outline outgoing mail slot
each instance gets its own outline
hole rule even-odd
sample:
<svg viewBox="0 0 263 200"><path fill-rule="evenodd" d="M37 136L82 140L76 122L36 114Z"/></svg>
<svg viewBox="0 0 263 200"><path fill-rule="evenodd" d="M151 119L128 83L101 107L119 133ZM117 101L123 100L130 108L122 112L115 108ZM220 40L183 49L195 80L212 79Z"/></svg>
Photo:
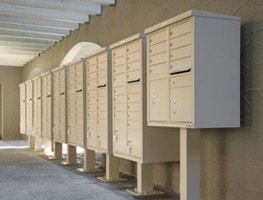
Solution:
<svg viewBox="0 0 263 200"><path fill-rule="evenodd" d="M141 79L141 70L137 70L135 71L129 72L127 75L127 80L128 84L130 82L140 81Z"/></svg>
<svg viewBox="0 0 263 200"><path fill-rule="evenodd" d="M184 71L189 70L187 69L191 68L192 64L191 66L191 57L189 56L185 57L184 57L180 59L174 60L173 59L170 63L170 73Z"/></svg>
<svg viewBox="0 0 263 200"><path fill-rule="evenodd" d="M97 81L97 87L105 87L107 83L107 76L103 76L105 77L98 78Z"/></svg>

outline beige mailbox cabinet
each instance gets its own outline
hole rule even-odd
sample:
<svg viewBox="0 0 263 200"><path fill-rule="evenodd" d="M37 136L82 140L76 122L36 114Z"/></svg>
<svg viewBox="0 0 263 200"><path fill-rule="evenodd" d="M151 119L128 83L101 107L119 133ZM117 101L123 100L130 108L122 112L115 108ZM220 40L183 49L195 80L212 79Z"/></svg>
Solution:
<svg viewBox="0 0 263 200"><path fill-rule="evenodd" d="M63 143L67 143L66 130L66 80L65 67L60 67L53 70L52 71L52 79L53 85L52 83L53 105L53 125L52 125L54 141L57 142Z"/></svg>
<svg viewBox="0 0 263 200"><path fill-rule="evenodd" d="M20 85L19 83L20 95L20 132L21 134L25 134L26 132L26 88L25 83L21 83Z"/></svg>
<svg viewBox="0 0 263 200"><path fill-rule="evenodd" d="M84 147L85 145L86 138L85 129L85 122L84 120L85 116L84 91L85 71L85 67L82 61L77 61L79 62L69 64L66 68L67 80L67 118L68 122L67 125L68 143L71 145L75 146Z"/></svg>
<svg viewBox="0 0 263 200"><path fill-rule="evenodd" d="M143 34L137 34L117 43L111 45L112 53L112 63L113 95L113 155L141 163L147 163L171 161L179 160L178 159L179 144L177 131L175 130L164 128L156 128L147 127L146 122L146 69L144 55L145 57L145 38Z"/></svg>
<svg viewBox="0 0 263 200"><path fill-rule="evenodd" d="M87 65L86 74L86 86L87 94L86 98L87 118L87 148L97 151L108 153L112 153L112 122L111 109L112 105L111 96L111 69L109 61L109 51L106 47L96 51L86 57L86 67Z"/></svg>
<svg viewBox="0 0 263 200"><path fill-rule="evenodd" d="M240 35L240 18L194 10L191 10L182 14L149 28L145 30L147 37L147 63L148 85L148 125L153 126L183 127L190 128L209 128L232 127L239 127L240 123L240 67L239 63Z"/></svg>
<svg viewBox="0 0 263 200"><path fill-rule="evenodd" d="M31 135L33 134L32 130L33 120L33 89L32 80L29 80L25 82L26 90L26 116L25 133L29 135Z"/></svg>
<svg viewBox="0 0 263 200"><path fill-rule="evenodd" d="M39 76L32 79L33 85L33 131L32 131L34 136L42 137L41 136L41 79Z"/></svg>
<svg viewBox="0 0 263 200"><path fill-rule="evenodd" d="M45 140L46 139L52 140L52 79L51 75L52 76L50 72L47 72L42 75L41 87L42 91L42 96L41 94L42 100L42 123L42 136Z"/></svg>

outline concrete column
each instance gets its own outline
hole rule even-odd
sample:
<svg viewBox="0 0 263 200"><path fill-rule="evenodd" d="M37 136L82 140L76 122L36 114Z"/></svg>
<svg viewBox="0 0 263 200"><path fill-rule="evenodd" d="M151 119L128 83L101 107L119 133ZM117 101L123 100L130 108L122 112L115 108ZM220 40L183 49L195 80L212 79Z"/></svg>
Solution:
<svg viewBox="0 0 263 200"><path fill-rule="evenodd" d="M76 147L68 144L67 147L67 161L62 163L62 164L67 165L75 165L77 162Z"/></svg>
<svg viewBox="0 0 263 200"><path fill-rule="evenodd" d="M116 157L111 154L107 153L106 156L106 181L110 181L119 180L119 169L120 159Z"/></svg>
<svg viewBox="0 0 263 200"><path fill-rule="evenodd" d="M62 159L62 143L56 142L55 141L54 150L54 159L58 159L58 160Z"/></svg>
<svg viewBox="0 0 263 200"><path fill-rule="evenodd" d="M138 195L143 195L152 194L153 192L153 164L147 164L137 163L137 191L136 191Z"/></svg>
<svg viewBox="0 0 263 200"><path fill-rule="evenodd" d="M181 128L180 131L180 199L183 200L200 200L200 130L198 129L191 129Z"/></svg>
<svg viewBox="0 0 263 200"><path fill-rule="evenodd" d="M84 172L94 172L95 170L95 151L87 149L86 147L84 150L84 159L83 168L76 169L79 171Z"/></svg>
<svg viewBox="0 0 263 200"><path fill-rule="evenodd" d="M35 137L30 135L28 135L28 140L29 148L32 150L34 150L35 146Z"/></svg>

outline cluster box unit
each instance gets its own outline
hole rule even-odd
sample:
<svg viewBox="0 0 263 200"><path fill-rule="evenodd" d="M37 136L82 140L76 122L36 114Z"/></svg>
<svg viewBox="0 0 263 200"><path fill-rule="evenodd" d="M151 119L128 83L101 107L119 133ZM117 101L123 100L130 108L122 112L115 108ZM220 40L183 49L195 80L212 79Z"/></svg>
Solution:
<svg viewBox="0 0 263 200"><path fill-rule="evenodd" d="M63 67L59 67L52 70L52 78L53 84L52 84L53 104L53 123L52 127L53 135L54 142L67 143L67 137L66 130L67 126L66 125L67 121L66 118L67 114L66 99L66 71L64 65Z"/></svg>
<svg viewBox="0 0 263 200"><path fill-rule="evenodd" d="M149 28L144 31L147 36L147 52L148 102L148 125L153 126L194 128L209 128L240 127L240 18L236 17L195 10L191 10L182 14Z"/></svg>
<svg viewBox="0 0 263 200"><path fill-rule="evenodd" d="M33 118L32 135L35 136L40 137L42 136L41 131L41 115L42 111L41 106L41 78L38 76L32 79L33 87Z"/></svg>
<svg viewBox="0 0 263 200"><path fill-rule="evenodd" d="M110 45L112 52L112 89L113 101L112 105L113 131L113 153L115 156L141 163L148 163L159 162L174 161L179 159L179 142L178 131L175 129L152 127L147 127L146 114L146 84L145 39L144 34L137 34L126 39Z"/></svg>
<svg viewBox="0 0 263 200"><path fill-rule="evenodd" d="M20 85L19 83L20 95L20 133L22 134L26 134L26 88L25 83L21 83Z"/></svg>
<svg viewBox="0 0 263 200"><path fill-rule="evenodd" d="M66 65L67 95L67 130L68 144L73 146L84 147L86 146L85 117L86 104L85 101L85 64L82 60Z"/></svg>
<svg viewBox="0 0 263 200"><path fill-rule="evenodd" d="M90 54L85 58L86 60L86 107L87 141L87 148L92 150L101 152L106 153L112 153L112 112L111 79L111 74L110 51L106 48L102 48Z"/></svg>
<svg viewBox="0 0 263 200"><path fill-rule="evenodd" d="M42 100L41 104L42 112L41 111L42 124L41 129L42 127L42 138L52 140L52 116L53 107L52 106L52 76L51 72L47 72L41 75L41 94Z"/></svg>

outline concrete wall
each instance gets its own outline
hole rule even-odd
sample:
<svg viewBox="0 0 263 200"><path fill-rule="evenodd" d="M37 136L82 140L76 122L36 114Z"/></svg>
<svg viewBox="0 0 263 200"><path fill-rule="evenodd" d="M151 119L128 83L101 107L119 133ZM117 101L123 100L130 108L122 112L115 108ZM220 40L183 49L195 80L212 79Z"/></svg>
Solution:
<svg viewBox="0 0 263 200"><path fill-rule="evenodd" d="M5 140L16 140L21 138L20 132L19 129L19 115L20 117L19 111L20 113L19 106L19 89L18 84L22 82L21 77L22 72L22 68L10 67L0 67L0 82L2 86L2 125L3 129L2 134L2 139Z"/></svg>
<svg viewBox="0 0 263 200"><path fill-rule="evenodd" d="M65 38L26 66L23 70L23 80L28 79L36 67L40 68L44 72L59 65L66 53L77 43L83 41L95 42L102 46L107 46L113 43L143 30L148 27L181 13L189 9L197 9L239 16L242 17L241 38L241 107L242 111L241 115L242 127L237 129L209 129L201 131L201 195L203 200L233 200L262 199L263 195L263 186L262 182L263 178L263 112L263 44L263 3L258 0L235 0L231 1L223 0L190 0L186 1L164 0L118 0L116 6L104 8L102 16L96 16L91 18L91 22L88 24L81 25L80 30L72 32L71 36ZM179 167L178 163L170 163L168 164L157 164L154 166L155 176L154 178L155 184L165 187L174 191L179 191Z"/></svg>

